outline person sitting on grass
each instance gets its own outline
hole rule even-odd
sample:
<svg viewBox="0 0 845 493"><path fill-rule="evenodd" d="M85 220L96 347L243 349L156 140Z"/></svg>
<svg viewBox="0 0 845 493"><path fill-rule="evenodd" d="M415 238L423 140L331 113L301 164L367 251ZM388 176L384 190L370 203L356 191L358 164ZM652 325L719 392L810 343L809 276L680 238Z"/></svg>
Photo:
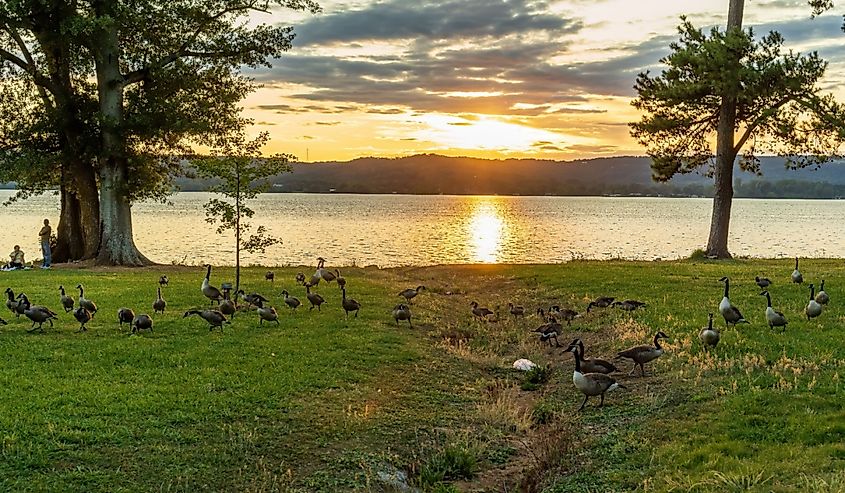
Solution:
<svg viewBox="0 0 845 493"><path fill-rule="evenodd" d="M10 269L23 269L25 262L24 252L21 250L19 245L15 245L13 250L10 254L10 262L6 265Z"/></svg>

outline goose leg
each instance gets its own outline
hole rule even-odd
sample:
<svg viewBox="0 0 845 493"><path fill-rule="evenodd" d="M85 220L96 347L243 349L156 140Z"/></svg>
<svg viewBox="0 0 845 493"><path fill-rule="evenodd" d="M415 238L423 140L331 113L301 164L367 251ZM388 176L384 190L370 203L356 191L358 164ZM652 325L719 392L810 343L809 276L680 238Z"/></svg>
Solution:
<svg viewBox="0 0 845 493"><path fill-rule="evenodd" d="M355 312L355 318L359 317L358 316L359 311L357 309Z"/></svg>
<svg viewBox="0 0 845 493"><path fill-rule="evenodd" d="M410 317L409 318L408 320L409 324L409 328L412 329L413 329L413 328Z"/></svg>
<svg viewBox="0 0 845 493"><path fill-rule="evenodd" d="M639 365L641 369L641 377L645 377L644 367L642 363L639 363Z"/></svg>
<svg viewBox="0 0 845 493"><path fill-rule="evenodd" d="M603 407L604 394L603 392L600 396L600 403L598 407L600 408Z"/></svg>
<svg viewBox="0 0 845 493"><path fill-rule="evenodd" d="M581 405L578 409L578 411L582 411L585 406L588 400L589 396L587 395L585 395L584 399Z"/></svg>

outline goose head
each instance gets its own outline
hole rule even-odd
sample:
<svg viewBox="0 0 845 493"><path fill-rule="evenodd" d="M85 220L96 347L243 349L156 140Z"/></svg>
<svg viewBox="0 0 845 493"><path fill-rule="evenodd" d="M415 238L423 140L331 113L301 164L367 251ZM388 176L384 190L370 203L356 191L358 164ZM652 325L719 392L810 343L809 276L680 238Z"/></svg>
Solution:
<svg viewBox="0 0 845 493"><path fill-rule="evenodd" d="M730 279L726 276L724 276L718 280L721 282L728 282L729 280Z"/></svg>
<svg viewBox="0 0 845 493"><path fill-rule="evenodd" d="M669 339L669 336L664 333L663 331L659 331L656 335L655 338L658 339Z"/></svg>

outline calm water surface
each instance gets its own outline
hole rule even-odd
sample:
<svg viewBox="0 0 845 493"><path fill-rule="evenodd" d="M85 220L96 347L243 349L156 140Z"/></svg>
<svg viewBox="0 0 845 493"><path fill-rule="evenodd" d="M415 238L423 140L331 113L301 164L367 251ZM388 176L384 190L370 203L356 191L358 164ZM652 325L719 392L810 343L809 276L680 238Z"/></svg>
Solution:
<svg viewBox="0 0 845 493"><path fill-rule="evenodd" d="M254 201L255 225L262 224L284 242L262 254L244 255L245 264L284 265L312 264L317 256L326 257L331 265L424 265L446 263L553 263L579 258L671 259L686 256L706 243L712 201L704 199L581 197L530 197L265 194ZM845 257L845 201L736 199L734 203L729 249L736 255L757 257L800 256L819 257ZM202 206L212 195L205 193L181 193L171 198L171 204L141 203L133 207L136 242L141 251L156 262L233 264L233 238L216 234L214 228L205 222ZM47 195L0 208L4 226L0 231L0 253L4 258L16 243L21 245L30 260L41 256L36 234L44 217L57 223L59 207L57 196ZM0 191L2 201L12 195L12 191Z"/></svg>

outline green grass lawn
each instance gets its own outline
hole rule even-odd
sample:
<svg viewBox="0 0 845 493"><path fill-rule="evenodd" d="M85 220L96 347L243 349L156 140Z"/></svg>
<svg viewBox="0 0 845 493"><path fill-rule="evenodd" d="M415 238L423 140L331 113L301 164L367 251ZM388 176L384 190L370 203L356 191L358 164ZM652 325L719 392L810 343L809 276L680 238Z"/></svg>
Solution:
<svg viewBox="0 0 845 493"><path fill-rule="evenodd" d="M320 311L288 313L279 294L285 287L305 303L304 289L293 282L297 268L276 269L275 285L264 280L264 269L246 269L243 286L270 296L282 323L259 326L255 311L239 313L231 325L212 332L199 317L181 318L185 310L206 305L199 289L204 269L166 266L136 270L56 270L0 273L0 287L26 292L32 302L59 310L58 284L70 289L81 282L100 309L87 333L75 333L78 325L69 313L44 334L26 332L31 323L1 310L9 325L0 328L0 435L2 442L0 489L9 491L390 491L378 474L399 470L424 491L665 491L845 491L845 409L840 381L845 355L840 287L845 285L845 265L839 260L803 260L804 278L817 283L823 277L833 301L820 318L809 322L802 315L809 289L790 284L791 260L724 262L581 262L544 266L449 266L384 270L345 268L349 295L364 303L359 318L344 318L336 285L318 287L330 303ZM533 309L555 303L581 310L598 295L643 299L649 307L631 314L606 308L577 319L560 340L564 345L576 335L585 339L588 354L610 356L624 347L647 342L658 329L672 336L665 355L647 368L646 378L617 375L630 390L609 394L602 410L592 400L584 412L575 412L582 398L571 384L572 358L561 349L541 345L530 330L541 322L533 316L516 322L506 317L509 300ZM753 324L723 330L719 348L703 352L696 337L711 310L720 328L725 329L717 310L725 274L732 278L731 299ZM167 313L156 316L154 332L131 336L118 328L116 312L123 305L150 314L160 273L170 276ZM422 284L429 288L414 300L414 329L395 325L390 315L398 290ZM790 322L785 332L770 330L764 323L765 302L753 280L755 275L769 276L774 307L785 312ZM531 385L509 365L521 356L551 368L550 379ZM472 321L469 302L501 308L498 323ZM232 279L232 268L214 269L212 284Z"/></svg>

